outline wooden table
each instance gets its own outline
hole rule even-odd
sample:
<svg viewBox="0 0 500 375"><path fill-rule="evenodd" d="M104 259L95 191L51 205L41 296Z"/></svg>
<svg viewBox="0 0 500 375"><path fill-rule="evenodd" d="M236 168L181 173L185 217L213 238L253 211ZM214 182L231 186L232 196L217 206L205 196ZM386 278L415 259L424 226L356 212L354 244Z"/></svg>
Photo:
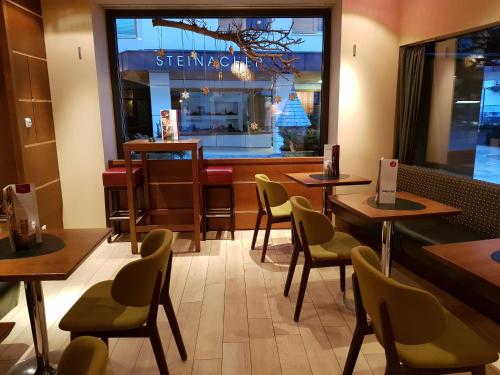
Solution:
<svg viewBox="0 0 500 375"><path fill-rule="evenodd" d="M382 222L382 254L381 261L382 269L386 276L390 276L390 246L394 221L414 219L433 216L454 215L461 213L459 209L416 195L406 192L396 192L397 205L381 205L377 206L374 202L375 193L369 193L338 195L330 197L333 212L343 209L355 214L370 222Z"/></svg>
<svg viewBox="0 0 500 375"><path fill-rule="evenodd" d="M323 174L319 172L308 172L304 173L290 173L286 174L287 177L307 187L323 187L323 212L326 216L328 208L328 196L331 192L333 186L363 185L371 184L371 180L358 176L346 174L342 174L337 178L329 178L323 177Z"/></svg>
<svg viewBox="0 0 500 375"><path fill-rule="evenodd" d="M424 246L423 248L429 255L438 260L461 272L466 272L487 282L500 289L500 264L492 259L491 255L496 251L500 251L500 238L492 239L455 243L443 244Z"/></svg>
<svg viewBox="0 0 500 375"><path fill-rule="evenodd" d="M193 202L193 224L180 226L168 225L168 228L172 230L192 230L194 233L194 243L196 251L200 252L200 195L199 188L200 174L203 164L203 148L201 139L185 139L176 141L168 141L156 140L154 143L147 140L135 140L127 142L123 144L125 162L125 166L127 171L127 190L130 225L130 236L132 253L138 253L137 232L148 232L154 229L164 227L167 225L151 225L148 217L152 214L161 214L160 210L151 210L149 198L149 179L147 159L147 153L160 152L172 152L191 151L191 170L193 186L192 198ZM131 152L141 153L141 155L144 189L145 213L139 217L136 204L134 197L132 176L131 172L132 164ZM141 223L146 220L145 224Z"/></svg>
<svg viewBox="0 0 500 375"><path fill-rule="evenodd" d="M24 281L28 311L30 319L36 357L22 362L16 365L10 370L8 374L24 374L31 373L42 374L55 374L55 368L49 363L49 351L42 282L48 280L66 280L110 233L109 229L63 229L45 232L61 238L65 245L62 249L45 255L22 258L0 260L0 281ZM8 233L0 231L0 238L6 237Z"/></svg>

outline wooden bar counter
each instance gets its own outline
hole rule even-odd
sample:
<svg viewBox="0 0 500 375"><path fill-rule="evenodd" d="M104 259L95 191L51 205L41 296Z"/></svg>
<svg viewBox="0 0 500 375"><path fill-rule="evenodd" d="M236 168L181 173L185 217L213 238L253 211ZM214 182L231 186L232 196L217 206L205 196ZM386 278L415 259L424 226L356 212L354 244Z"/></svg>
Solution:
<svg viewBox="0 0 500 375"><path fill-rule="evenodd" d="M157 228L167 227L175 231L192 231L195 251L200 252L200 201L199 188L200 174L203 163L203 148L201 139L184 139L176 141L168 141L156 140L154 143L147 140L135 140L124 143L123 145L125 161L125 165L127 172L127 200L129 209L130 227L130 236L132 252L138 254L137 233L150 231ZM151 215L169 214L168 209L151 209L150 198L150 183L147 153L178 152L185 152L187 151L191 152L191 160L192 200L192 207L191 214L193 219L192 223L188 224L171 223L167 224L151 223ZM144 206L145 212L143 217L138 218L137 203L133 193L132 164L131 152L141 153L141 161L143 173L144 187Z"/></svg>

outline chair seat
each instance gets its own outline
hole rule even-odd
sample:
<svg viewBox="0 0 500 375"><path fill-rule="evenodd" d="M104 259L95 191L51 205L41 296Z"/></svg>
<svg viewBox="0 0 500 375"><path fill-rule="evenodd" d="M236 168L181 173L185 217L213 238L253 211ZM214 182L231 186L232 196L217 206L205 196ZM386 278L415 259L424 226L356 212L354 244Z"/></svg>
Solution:
<svg viewBox="0 0 500 375"><path fill-rule="evenodd" d="M149 305L144 307L134 307L124 306L114 301L111 295L112 280L107 280L96 284L89 288L63 317L59 325L60 329L73 332L100 331L105 331L126 330L140 327L146 323L149 312Z"/></svg>
<svg viewBox="0 0 500 375"><path fill-rule="evenodd" d="M102 173L103 183L103 187L126 187L127 183L126 178L126 167L113 167L108 169ZM139 186L142 182L142 167L133 166L132 169L133 183L135 187Z"/></svg>
<svg viewBox="0 0 500 375"><path fill-rule="evenodd" d="M202 184L207 185L231 185L233 181L233 167L225 166L209 166L203 170Z"/></svg>
<svg viewBox="0 0 500 375"><path fill-rule="evenodd" d="M289 200L282 204L282 205L271 207L271 210L273 217L290 217L292 209L291 205Z"/></svg>
<svg viewBox="0 0 500 375"><path fill-rule="evenodd" d="M334 235L328 242L318 245L309 245L310 250L313 260L320 261L324 261L342 259L350 259L351 253L351 249L357 246L361 245L359 241L347 233L341 232L336 231Z"/></svg>
<svg viewBox="0 0 500 375"><path fill-rule="evenodd" d="M487 363L495 362L498 358L498 354L493 350L491 346L451 313L446 311L447 319L447 328L444 334L435 340L429 343L418 345L406 345L395 343L400 359L406 366L416 368L453 368L474 366L478 366Z"/></svg>

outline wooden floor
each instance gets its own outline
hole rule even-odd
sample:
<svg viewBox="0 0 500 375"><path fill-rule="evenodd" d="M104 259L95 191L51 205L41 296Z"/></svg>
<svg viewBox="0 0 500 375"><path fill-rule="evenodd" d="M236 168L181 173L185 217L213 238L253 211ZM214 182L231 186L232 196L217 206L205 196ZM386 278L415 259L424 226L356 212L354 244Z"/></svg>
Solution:
<svg viewBox="0 0 500 375"><path fill-rule="evenodd" d="M173 265L171 294L188 354L188 361L181 361L164 315L160 310L159 324L171 374L207 375L212 374L281 374L285 375L322 374L340 374L347 354L355 321L353 314L344 308L339 290L339 274L336 268L312 269L300 323L296 324L292 317L301 267L297 269L290 298L283 297L283 287L287 272L291 251L289 231L277 230L272 232L272 242L266 263L260 264L261 250L250 251L251 231L236 232L236 241L220 239L203 242L201 254L190 252L191 240L183 235L177 236L174 244L176 255ZM136 258L130 254L130 243L102 244L70 279L64 282L45 282L44 286L50 344L54 361L58 361L61 351L69 342L69 334L58 329L58 322L62 316L87 287L99 281L112 278L123 265ZM109 374L158 374L157 368L149 341L142 339L110 340L110 353ZM15 328L0 348L0 374L4 373L17 361L33 355L32 340L24 298L22 295L18 306L2 320L16 322ZM500 327L454 299L438 291L434 291L444 303L500 349ZM384 374L385 359L382 348L372 336L365 341L356 369L357 374ZM407 282L433 289L431 285L395 265L394 276ZM500 362L488 367L488 374L500 374Z"/></svg>

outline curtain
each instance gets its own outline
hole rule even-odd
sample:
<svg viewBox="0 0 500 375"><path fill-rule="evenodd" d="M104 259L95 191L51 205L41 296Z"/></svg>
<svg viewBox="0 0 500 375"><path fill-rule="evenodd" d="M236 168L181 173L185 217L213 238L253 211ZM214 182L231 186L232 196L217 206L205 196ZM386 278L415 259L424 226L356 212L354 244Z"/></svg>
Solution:
<svg viewBox="0 0 500 375"><path fill-rule="evenodd" d="M400 48L398 79L396 109L395 157L401 162L407 164L413 164L415 159L416 141L418 118L422 92L422 84L424 72L425 56L425 45L411 46Z"/></svg>

